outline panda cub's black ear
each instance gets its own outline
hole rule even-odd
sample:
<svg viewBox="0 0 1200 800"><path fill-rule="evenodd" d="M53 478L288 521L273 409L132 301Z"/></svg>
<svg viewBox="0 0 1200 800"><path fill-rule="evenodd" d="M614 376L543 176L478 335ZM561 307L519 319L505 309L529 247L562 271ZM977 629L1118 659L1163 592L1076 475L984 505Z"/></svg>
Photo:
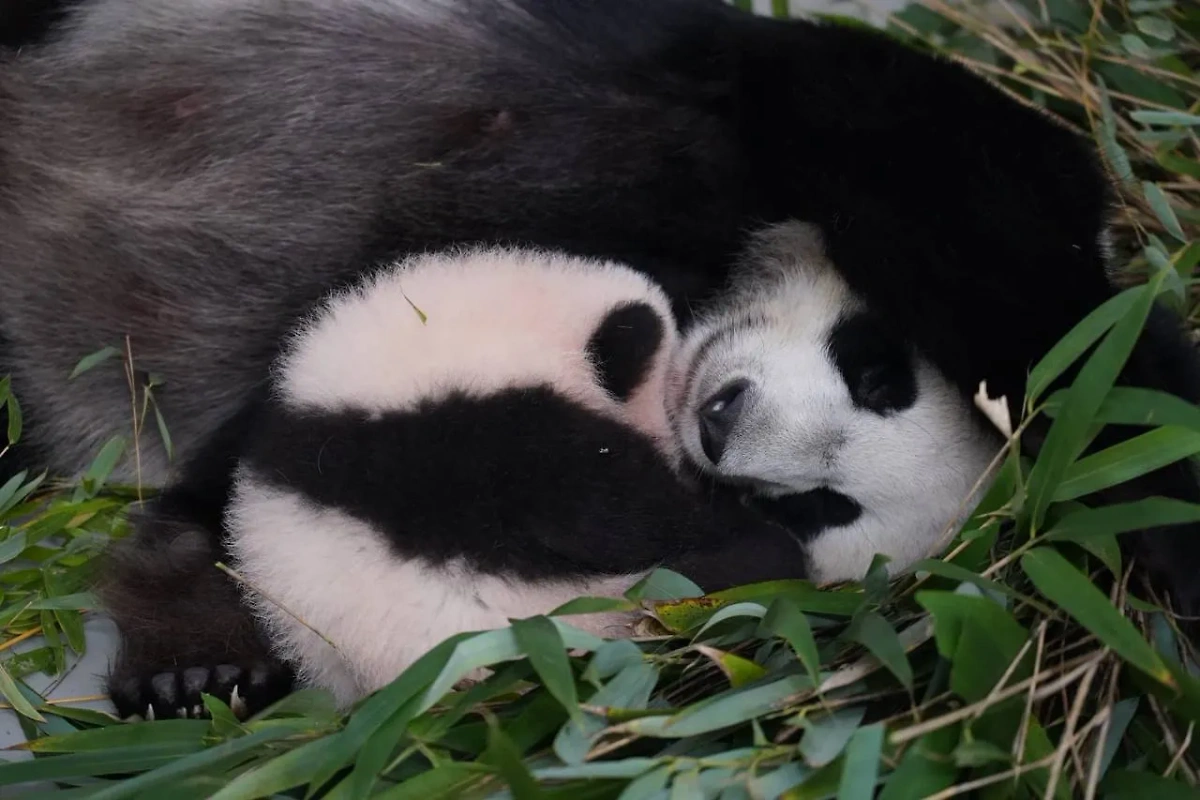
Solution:
<svg viewBox="0 0 1200 800"><path fill-rule="evenodd" d="M612 396L622 402L628 401L636 389L646 380L662 344L665 332L663 319L655 309L646 303L632 302L617 306L609 311L589 339L587 351L595 367L599 384Z"/></svg>

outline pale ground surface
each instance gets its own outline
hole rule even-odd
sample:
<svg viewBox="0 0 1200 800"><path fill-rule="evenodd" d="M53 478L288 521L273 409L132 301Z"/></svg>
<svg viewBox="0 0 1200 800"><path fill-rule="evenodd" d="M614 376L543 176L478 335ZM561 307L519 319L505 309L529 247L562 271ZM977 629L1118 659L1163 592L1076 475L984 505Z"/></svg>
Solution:
<svg viewBox="0 0 1200 800"><path fill-rule="evenodd" d="M87 623L87 652L83 658L73 660L66 675L51 680L38 673L26 679L29 686L43 695L48 691L50 700L90 696L101 693L100 680L116 647L117 640L115 626L106 618L94 618ZM793 14L813 13L832 13L856 17L880 24L884 22L888 14L903 8L908 0L789 0ZM24 741L25 737L14 713L10 710L0 709L0 748ZM106 700L98 700L85 703L73 704L104 711L111 710ZM10 796L39 787L30 785L19 789L5 786L0 795ZM21 652L41 645L40 639L33 639L15 647L14 651ZM769 13L771 5L770 0L755 0L754 7L757 12ZM0 755L0 761L25 756L11 752Z"/></svg>

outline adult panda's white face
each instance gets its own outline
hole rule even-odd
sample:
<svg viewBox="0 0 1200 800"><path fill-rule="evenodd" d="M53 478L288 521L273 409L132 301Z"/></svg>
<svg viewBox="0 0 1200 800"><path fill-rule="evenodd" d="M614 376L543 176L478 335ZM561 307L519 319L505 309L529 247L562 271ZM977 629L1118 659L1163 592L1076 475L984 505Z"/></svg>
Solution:
<svg viewBox="0 0 1200 800"><path fill-rule="evenodd" d="M809 545L815 579L829 581L861 578L876 553L887 555L895 572L938 549L949 526L970 510L978 495L968 497L999 446L992 432L982 426L957 390L855 298L825 256L817 230L794 222L769 229L755 240L729 294L686 335L672 375L668 406L685 463L723 484L740 486L787 522L792 513L801 527L821 527Z"/></svg>

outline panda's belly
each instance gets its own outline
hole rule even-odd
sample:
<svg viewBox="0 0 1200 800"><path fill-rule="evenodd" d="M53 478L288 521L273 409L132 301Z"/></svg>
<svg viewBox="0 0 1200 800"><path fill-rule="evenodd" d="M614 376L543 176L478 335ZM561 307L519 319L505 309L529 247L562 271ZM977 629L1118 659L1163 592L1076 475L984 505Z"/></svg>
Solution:
<svg viewBox="0 0 1200 800"><path fill-rule="evenodd" d="M427 650L455 633L506 627L509 619L544 614L580 595L619 597L640 576L598 577L594 580L532 584L474 571L462 563L434 566L417 559L400 559L386 544L383 536L369 525L337 510L316 506L299 495L242 478L231 507L228 545L236 569L251 588L246 600L265 627L280 656L296 665L302 684L329 689L342 707L387 684ZM631 614L595 614L565 618L569 624L600 636L628 636Z"/></svg>

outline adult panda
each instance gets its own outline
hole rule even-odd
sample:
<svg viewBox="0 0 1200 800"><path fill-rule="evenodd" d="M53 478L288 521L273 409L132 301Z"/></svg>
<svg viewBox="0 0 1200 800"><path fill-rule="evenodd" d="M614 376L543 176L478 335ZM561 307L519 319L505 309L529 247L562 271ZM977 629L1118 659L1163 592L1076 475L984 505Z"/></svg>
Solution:
<svg viewBox="0 0 1200 800"><path fill-rule="evenodd" d="M602 4L541 0L352 0L334 5L316 0L187 0L152 5L135 0L80 0L46 40L0 59L0 373L11 372L27 413L24 464L80 473L104 441L128 430L126 376L114 363L68 380L79 357L129 337L136 368L163 381L155 395L185 461L244 408L263 381L277 341L329 287L352 282L368 263L457 242L510 242L623 261L661 281L679 312L720 288L752 225L802 219L814 222L848 288L913 345L966 399L983 379L1019 413L1027 369L1079 319L1113 294L1102 246L1111 193L1093 150L1072 133L956 65L862 29L749 17L714 0L608 0ZM1121 379L1200 401L1200 372L1174 318L1158 310ZM1126 538L1188 614L1200 610L1196 526ZM1200 501L1196 476L1181 462L1124 487L1124 499L1157 494ZM165 451L149 436L139 449L143 481L162 484L169 470ZM979 325L980 319L1020 320L1020 324ZM127 463L116 477L136 477Z"/></svg>
<svg viewBox="0 0 1200 800"><path fill-rule="evenodd" d="M223 518L201 524L183 501L226 478L223 465L200 464L138 520L133 539L115 548L101 595L122 633L123 647L108 683L122 715L185 716L201 714L200 691L222 694L246 714L286 691L292 678L330 690L343 706L384 685L433 645L456 632L502 627L512 618L546 613L579 594L618 596L656 565L683 571L708 591L775 578L858 579L877 552L901 569L932 551L937 536L971 508L972 491L999 445L936 371L862 326L867 312L850 296L807 227L789 226L760 235L739 273L740 286L679 350L667 299L657 286L629 268L544 252L481 249L412 257L331 298L290 337L273 375L270 397L245 435ZM710 495L694 482L692 419L705 421L702 450L728 478L745 479L751 503L724 491ZM629 635L630 614L599 614L567 620L600 635ZM718 413L694 416L695 398L736 381L744 389ZM242 592L212 564L229 559L249 590Z"/></svg>

